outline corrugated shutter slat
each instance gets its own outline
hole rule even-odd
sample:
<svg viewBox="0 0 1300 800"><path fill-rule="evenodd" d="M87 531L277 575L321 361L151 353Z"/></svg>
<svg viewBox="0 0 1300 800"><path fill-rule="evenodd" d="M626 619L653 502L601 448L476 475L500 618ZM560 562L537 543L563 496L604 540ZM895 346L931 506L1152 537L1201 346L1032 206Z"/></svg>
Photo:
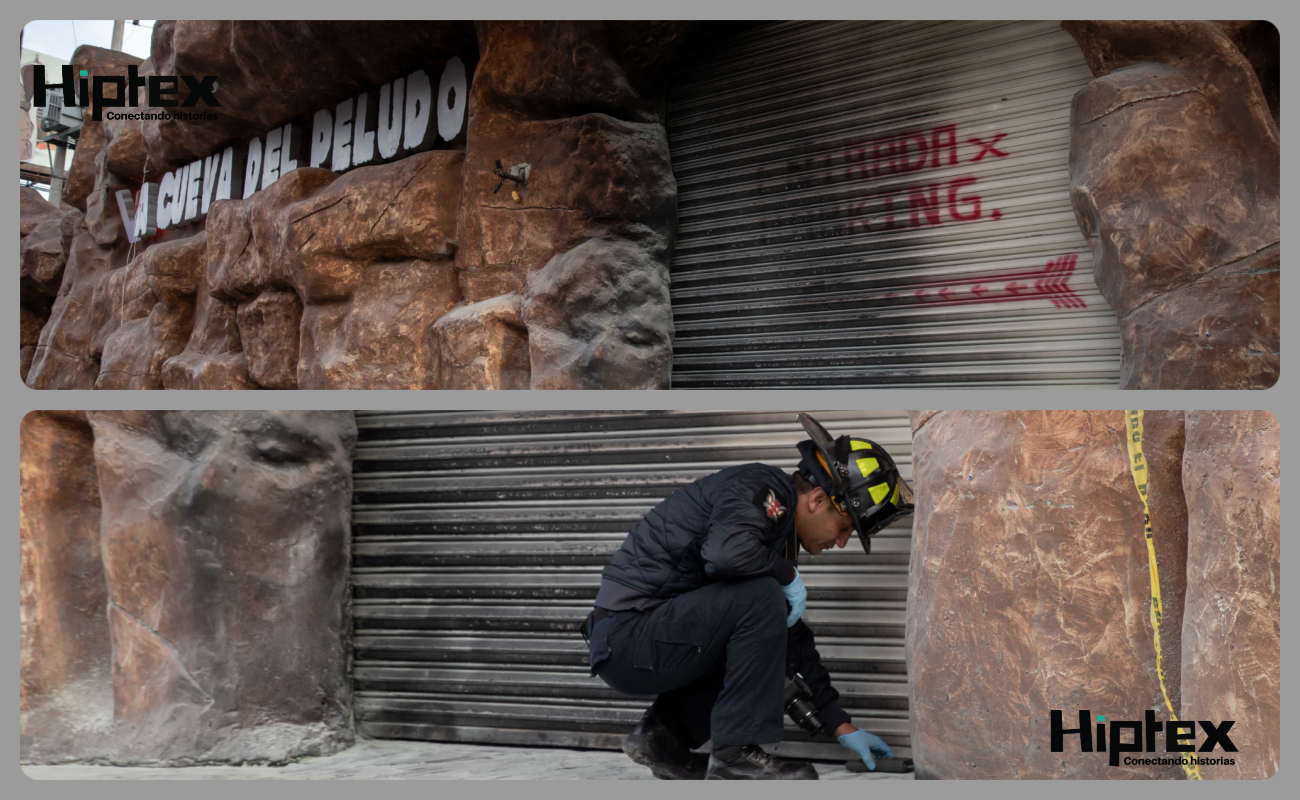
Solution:
<svg viewBox="0 0 1300 800"><path fill-rule="evenodd" d="M1119 334L1114 314L1093 283L1091 255L1075 221L1068 195L1069 108L1072 95L1092 78L1075 43L1053 22L815 22L750 25L722 39L678 74L669 93L668 132L679 197L679 229L672 267L675 387L857 386L1116 386L1119 378Z"/></svg>
<svg viewBox="0 0 1300 800"><path fill-rule="evenodd" d="M359 438L354 469L353 607L355 708L358 732L369 737L605 748L617 748L649 702L619 695L587 674L585 647L576 629L591 608L602 569L642 515L679 486L729 465L759 460L793 471L800 431L792 412L456 412L358 413ZM900 755L910 755L903 639L910 529L910 520L878 534L868 557L856 542L827 556L801 559L811 599L807 617L845 707L860 725L885 737ZM816 412L830 430L869 436L887 447L908 479L911 474L910 426L904 412ZM844 751L835 743L813 743L790 724L781 750L786 754L842 760Z"/></svg>

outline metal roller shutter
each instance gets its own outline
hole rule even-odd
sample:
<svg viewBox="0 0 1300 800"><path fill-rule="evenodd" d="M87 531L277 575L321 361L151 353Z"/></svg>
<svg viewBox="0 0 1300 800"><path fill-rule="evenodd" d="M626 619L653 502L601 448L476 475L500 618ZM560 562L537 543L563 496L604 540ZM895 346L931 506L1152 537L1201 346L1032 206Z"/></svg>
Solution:
<svg viewBox="0 0 1300 800"><path fill-rule="evenodd" d="M1120 366L1119 332L1113 311L1095 288L1090 252L1073 216L1067 190L1070 98L1092 78L1074 41L1053 22L788 22L748 26L709 42L702 57L682 68L670 88L667 121L673 168L679 190L679 228L671 275L675 327L674 388L787 386L1118 386Z"/></svg>
<svg viewBox="0 0 1300 800"><path fill-rule="evenodd" d="M585 646L576 629L592 606L602 569L638 519L672 490L730 464L764 461L793 471L800 432L792 412L415 412L358 414L359 440L355 462L353 596L355 717L359 734L372 737L617 749L650 701L618 695L588 673ZM910 754L903 638L911 520L878 534L869 558L855 541L829 555L800 558L810 597L807 617L846 708L859 725L884 737L902 757ZM872 437L891 450L905 477L911 478L911 430L904 412L819 412L829 430ZM813 742L787 721L786 754L844 759L838 744Z"/></svg>

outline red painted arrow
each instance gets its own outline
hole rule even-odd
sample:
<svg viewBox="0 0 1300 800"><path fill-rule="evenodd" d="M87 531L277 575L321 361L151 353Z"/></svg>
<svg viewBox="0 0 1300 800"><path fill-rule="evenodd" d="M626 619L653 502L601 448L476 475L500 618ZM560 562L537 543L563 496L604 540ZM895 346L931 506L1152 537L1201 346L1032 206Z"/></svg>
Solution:
<svg viewBox="0 0 1300 800"><path fill-rule="evenodd" d="M1043 299L1048 300L1058 309L1087 309L1087 303L1070 286L1078 258L1077 254L1070 253L1048 259L1043 266L983 277L989 284L980 283L970 284L958 279L955 283L933 282L913 292L914 296L926 303L952 305ZM969 289L969 296L964 295L962 289Z"/></svg>

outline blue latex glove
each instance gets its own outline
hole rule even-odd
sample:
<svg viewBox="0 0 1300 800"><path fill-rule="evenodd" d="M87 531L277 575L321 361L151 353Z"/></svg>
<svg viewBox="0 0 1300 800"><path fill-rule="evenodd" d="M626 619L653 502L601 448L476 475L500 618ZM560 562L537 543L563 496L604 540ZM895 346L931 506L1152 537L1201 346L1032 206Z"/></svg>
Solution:
<svg viewBox="0 0 1300 800"><path fill-rule="evenodd" d="M894 754L891 748L877 736L864 730L858 730L838 737L838 741L846 748L858 754L869 770L875 770L875 761L873 756L883 758L893 758Z"/></svg>
<svg viewBox="0 0 1300 800"><path fill-rule="evenodd" d="M782 587L785 598L792 609L787 617L787 627L793 626L799 619L805 611L807 599L807 591L796 568L796 577L791 583Z"/></svg>

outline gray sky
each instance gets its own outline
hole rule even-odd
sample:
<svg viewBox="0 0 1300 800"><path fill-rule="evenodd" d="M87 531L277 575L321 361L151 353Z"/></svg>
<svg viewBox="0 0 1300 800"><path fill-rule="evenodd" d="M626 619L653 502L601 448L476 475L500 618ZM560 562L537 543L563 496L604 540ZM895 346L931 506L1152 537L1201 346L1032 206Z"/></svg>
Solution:
<svg viewBox="0 0 1300 800"><path fill-rule="evenodd" d="M113 20L35 20L24 26L23 47L68 61L78 45L87 44L107 48L111 45ZM141 58L149 58L152 20L140 20L140 26L135 26L131 20L126 20L122 50Z"/></svg>

